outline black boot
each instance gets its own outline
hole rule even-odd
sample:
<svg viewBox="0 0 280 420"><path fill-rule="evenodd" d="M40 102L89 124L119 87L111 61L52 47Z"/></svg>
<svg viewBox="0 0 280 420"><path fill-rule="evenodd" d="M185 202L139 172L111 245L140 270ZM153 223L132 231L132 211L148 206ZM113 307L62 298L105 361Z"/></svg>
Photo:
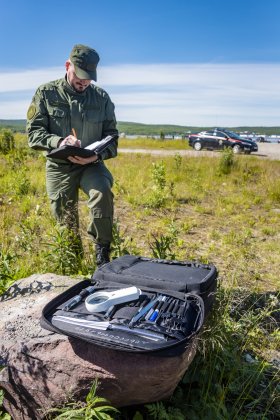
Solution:
<svg viewBox="0 0 280 420"><path fill-rule="evenodd" d="M110 245L105 245L97 243L95 247L96 257L96 263L98 268L99 268L110 261Z"/></svg>

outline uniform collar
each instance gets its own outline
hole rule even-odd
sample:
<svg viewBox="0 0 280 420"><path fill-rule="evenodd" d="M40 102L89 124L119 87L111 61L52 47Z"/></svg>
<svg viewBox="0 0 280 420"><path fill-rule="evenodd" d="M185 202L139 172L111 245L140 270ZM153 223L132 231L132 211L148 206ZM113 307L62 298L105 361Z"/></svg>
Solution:
<svg viewBox="0 0 280 420"><path fill-rule="evenodd" d="M78 92L68 83L67 79L67 75L66 73L64 79L62 79L62 85L67 92L73 95L81 96L85 96L88 88L83 92Z"/></svg>

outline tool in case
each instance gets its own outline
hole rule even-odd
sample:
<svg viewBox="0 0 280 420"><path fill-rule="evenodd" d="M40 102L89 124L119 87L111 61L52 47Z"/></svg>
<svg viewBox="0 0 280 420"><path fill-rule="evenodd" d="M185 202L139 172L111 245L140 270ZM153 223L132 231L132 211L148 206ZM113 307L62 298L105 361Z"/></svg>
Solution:
<svg viewBox="0 0 280 420"><path fill-rule="evenodd" d="M189 342L199 331L213 304L217 283L217 271L215 266L192 262L174 261L147 258L130 255L126 255L104 265L95 272L92 278L81 281L58 296L46 305L42 312L41 323L42 327L55 332L63 334L105 347L125 351L156 354L164 356L171 356L183 352Z"/></svg>

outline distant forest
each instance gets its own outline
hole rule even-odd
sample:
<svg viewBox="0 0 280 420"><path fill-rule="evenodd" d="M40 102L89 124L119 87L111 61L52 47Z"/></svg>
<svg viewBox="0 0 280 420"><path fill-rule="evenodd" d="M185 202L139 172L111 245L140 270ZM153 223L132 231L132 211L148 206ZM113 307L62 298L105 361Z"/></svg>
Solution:
<svg viewBox="0 0 280 420"><path fill-rule="evenodd" d="M118 124L118 129L120 133L124 133L127 135L139 135L154 136L163 134L166 135L176 135L187 134L212 128L213 127L204 127L186 126L163 124L146 124L130 122L123 122L119 121ZM242 126L238 127L226 127L226 128L236 132L244 132L246 131L251 133L271 135L280 135L280 127L273 127L251 126ZM15 132L25 132L25 128L26 120L22 119L16 120L8 120L0 119L0 128L8 128Z"/></svg>

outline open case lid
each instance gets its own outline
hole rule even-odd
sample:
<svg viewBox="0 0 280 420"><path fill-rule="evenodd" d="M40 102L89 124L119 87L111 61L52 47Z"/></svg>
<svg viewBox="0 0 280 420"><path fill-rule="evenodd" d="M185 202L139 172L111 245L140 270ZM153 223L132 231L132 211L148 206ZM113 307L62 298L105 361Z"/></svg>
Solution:
<svg viewBox="0 0 280 420"><path fill-rule="evenodd" d="M192 292L202 294L215 286L218 274L215 266L210 264L203 264L194 262L156 259L130 255L125 255L110 262L104 265L95 272L93 276L93 280L102 280L115 281L124 283L133 284L137 280L139 287L143 286L185 293Z"/></svg>

